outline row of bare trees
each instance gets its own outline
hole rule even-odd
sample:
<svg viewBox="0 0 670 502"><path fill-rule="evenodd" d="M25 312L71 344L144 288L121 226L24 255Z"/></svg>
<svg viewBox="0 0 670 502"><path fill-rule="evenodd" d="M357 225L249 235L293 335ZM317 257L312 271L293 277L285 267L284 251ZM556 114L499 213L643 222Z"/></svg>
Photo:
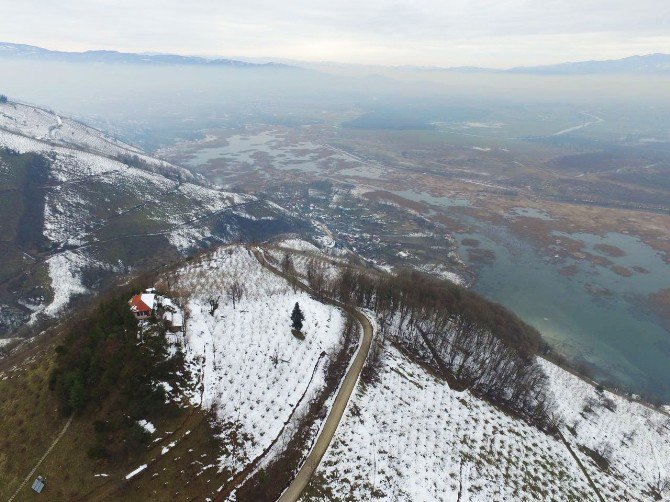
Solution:
<svg viewBox="0 0 670 502"><path fill-rule="evenodd" d="M335 280L329 280L317 260L311 260L308 267L308 281L317 294L327 294L343 302L374 310L380 325L377 342L380 346L373 348L369 373L374 376L374 366L383 352L380 348L386 338L396 342L415 357L431 365L445 376L451 387L457 390L467 389L506 410L536 423L544 428L553 428L553 405L547 394L547 377L534 357L544 346L538 332L499 305L492 303L461 287L414 271L403 271L396 275L374 273L353 265L344 268Z"/></svg>

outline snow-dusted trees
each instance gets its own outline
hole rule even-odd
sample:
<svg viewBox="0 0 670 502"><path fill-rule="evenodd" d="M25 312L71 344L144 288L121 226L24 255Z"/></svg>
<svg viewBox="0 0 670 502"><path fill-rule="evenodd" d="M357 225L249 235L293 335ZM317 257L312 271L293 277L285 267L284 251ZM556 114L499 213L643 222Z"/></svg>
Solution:
<svg viewBox="0 0 670 502"><path fill-rule="evenodd" d="M670 474L661 472L656 475L655 481L650 485L652 492L657 500L662 500L665 493L670 491Z"/></svg>
<svg viewBox="0 0 670 502"><path fill-rule="evenodd" d="M326 293L327 281L324 263L313 258L309 260L307 268L307 278L309 286L317 297L318 298L322 298Z"/></svg>
<svg viewBox="0 0 670 502"><path fill-rule="evenodd" d="M217 298L209 298L208 302L210 306L209 315L213 316L219 306L220 296L215 297Z"/></svg>
<svg viewBox="0 0 670 502"><path fill-rule="evenodd" d="M284 253L281 263L281 270L284 275L290 276L295 274L295 269L292 258L288 253Z"/></svg>
<svg viewBox="0 0 670 502"><path fill-rule="evenodd" d="M396 276L371 273L352 267L346 267L331 286L332 294L342 301L375 310L380 324L379 337L389 336L417 357L434 366L447 380L452 387L461 390L468 389L508 410L544 424L548 423L551 411L545 392L546 377L534 358L542 343L538 333L500 306L489 302L463 288L413 272L402 272Z"/></svg>
<svg viewBox="0 0 670 502"><path fill-rule="evenodd" d="M296 284L297 280L295 267L293 261L291 257L288 253L284 253L281 263L281 270L284 275L292 286L294 293L296 290Z"/></svg>
<svg viewBox="0 0 670 502"><path fill-rule="evenodd" d="M8 99L6 95L0 94L0 104L7 103L8 101Z"/></svg>

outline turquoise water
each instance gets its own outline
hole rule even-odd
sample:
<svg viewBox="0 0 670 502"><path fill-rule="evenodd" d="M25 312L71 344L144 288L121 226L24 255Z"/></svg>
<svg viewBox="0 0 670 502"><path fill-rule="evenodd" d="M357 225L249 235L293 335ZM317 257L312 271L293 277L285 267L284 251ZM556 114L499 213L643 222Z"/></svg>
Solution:
<svg viewBox="0 0 670 502"><path fill-rule="evenodd" d="M509 216L514 217L520 216L541 219L541 220L550 221L554 219L545 211L539 209L527 207L515 207L511 209Z"/></svg>
<svg viewBox="0 0 670 502"><path fill-rule="evenodd" d="M296 143L288 142L279 134L269 131L246 135L233 135L226 138L226 145L220 146L200 146L195 150L189 153L189 158L186 163L193 168L215 161L223 161L232 166L259 169L259 165L267 164L276 169L283 170L296 170L306 172L317 173L326 169L335 161L354 164L351 160L339 153L330 152L324 157L323 147L319 145L306 141Z"/></svg>
<svg viewBox="0 0 670 502"><path fill-rule="evenodd" d="M473 288L488 298L504 305L539 330L548 342L573 360L585 360L594 368L595 376L637 393L652 393L670 401L670 334L648 304L648 295L670 286L670 268L661 255L636 237L619 233L609 233L603 236L583 233L553 233L555 237L582 241L584 245L582 252L606 261L602 264L594 264L588 259L560 258L560 249L550 247L547 254L539 253L532 244L514 235L505 227L492 225L460 214L456 216L474 229L473 233L455 235L459 244L459 253L477 276ZM411 190L393 192L407 199L432 205L431 211L470 206L470 202L465 198L437 196ZM536 208L514 207L506 218L527 217L551 220L551 214ZM623 251L622 256L611 256L597 245L613 246ZM477 239L480 243L474 252L462 243L465 238ZM612 270L614 266L624 267L633 275L623 276ZM560 273L567 267L575 268L573 274Z"/></svg>
<svg viewBox="0 0 670 502"><path fill-rule="evenodd" d="M390 192L393 193L404 198L417 202L421 202L435 206L442 207L463 207L470 206L470 201L465 198L442 196L434 196L425 192L419 192L412 190L403 190L399 191L394 191Z"/></svg>
<svg viewBox="0 0 670 502"><path fill-rule="evenodd" d="M616 265L644 267L649 273L635 273L630 277L623 277L604 267L582 260L548 258L537 253L530 244L512 235L506 229L480 224L475 233L457 235L460 255L468 262L468 248L462 245L463 238L474 238L480 241L479 248L492 251L495 255L493 262L469 261L478 274L474 289L487 297L508 307L541 332L544 338L568 356L585 359L595 367L597 377L611 380L638 393L650 391L670 401L670 334L653 314L643 307L646 296L670 285L670 268L658 253L634 237L614 233L603 236L588 234L570 234L570 238L582 240L586 245L585 251L605 257ZM613 258L593 249L596 244L614 245L626 252L625 256ZM575 264L578 273L571 276L560 274L560 268ZM590 293L588 287L608 291L607 295Z"/></svg>
<svg viewBox="0 0 670 502"><path fill-rule="evenodd" d="M264 133L252 136L234 135L226 139L227 144L223 146L204 146L193 152L187 163L190 167L197 167L203 164L206 164L213 160L225 160L245 164L253 164L254 160L252 154L258 151L270 154L273 150L274 146L279 142L278 138L268 133Z"/></svg>

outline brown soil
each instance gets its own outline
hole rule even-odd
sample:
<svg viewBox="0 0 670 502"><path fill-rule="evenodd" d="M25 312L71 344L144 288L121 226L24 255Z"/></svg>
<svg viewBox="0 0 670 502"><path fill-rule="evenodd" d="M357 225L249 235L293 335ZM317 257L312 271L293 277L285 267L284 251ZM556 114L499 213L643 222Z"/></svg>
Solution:
<svg viewBox="0 0 670 502"><path fill-rule="evenodd" d="M616 265L612 267L612 270L617 274L624 277L629 277L633 275L633 272L629 269L625 267L617 265Z"/></svg>
<svg viewBox="0 0 670 502"><path fill-rule="evenodd" d="M471 238L466 238L461 241L462 245L466 246L467 247L475 247L475 248L479 246L480 242L479 240Z"/></svg>
<svg viewBox="0 0 670 502"><path fill-rule="evenodd" d="M562 275L567 276L571 276L575 275L578 271L578 270L577 266L573 264L574 265L567 266L560 269L559 271Z"/></svg>
<svg viewBox="0 0 670 502"><path fill-rule="evenodd" d="M598 244L594 246L594 249L610 257L622 257L627 254L621 249L615 246L606 244Z"/></svg>

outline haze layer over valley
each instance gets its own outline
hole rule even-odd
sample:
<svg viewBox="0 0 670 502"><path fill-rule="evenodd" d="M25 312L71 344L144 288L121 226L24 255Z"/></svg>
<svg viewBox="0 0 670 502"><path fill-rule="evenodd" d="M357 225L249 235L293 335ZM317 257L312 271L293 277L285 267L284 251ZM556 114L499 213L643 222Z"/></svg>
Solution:
<svg viewBox="0 0 670 502"><path fill-rule="evenodd" d="M403 69L367 76L332 75L293 66L214 67L199 65L100 63L90 65L59 60L38 61L13 58L2 61L10 92L24 99L51 103L198 173L219 186L259 194L329 227L339 244L349 247L383 266L412 266L463 282L512 309L536 327L559 352L615 385L639 393L667 396L668 332L668 232L668 96L667 76L660 74L570 75L487 74ZM44 80L21 80L39 67Z"/></svg>

